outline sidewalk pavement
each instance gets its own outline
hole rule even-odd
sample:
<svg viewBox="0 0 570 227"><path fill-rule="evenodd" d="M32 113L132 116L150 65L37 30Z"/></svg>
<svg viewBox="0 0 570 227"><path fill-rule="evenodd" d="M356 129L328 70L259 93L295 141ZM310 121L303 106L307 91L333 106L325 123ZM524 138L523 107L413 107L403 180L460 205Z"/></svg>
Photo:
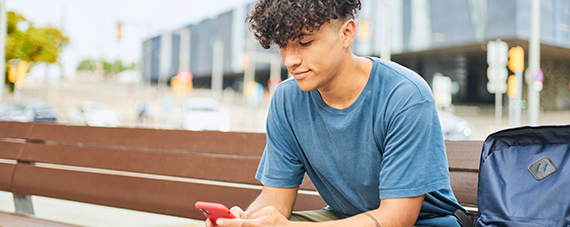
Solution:
<svg viewBox="0 0 570 227"><path fill-rule="evenodd" d="M204 227L204 221L157 214L103 206L49 198L37 196L32 196L33 205L34 205L35 216L42 219L83 226L96 227ZM14 206L12 194L8 192L0 191L0 210L9 213L14 213ZM0 226L3 226L0 221Z"/></svg>

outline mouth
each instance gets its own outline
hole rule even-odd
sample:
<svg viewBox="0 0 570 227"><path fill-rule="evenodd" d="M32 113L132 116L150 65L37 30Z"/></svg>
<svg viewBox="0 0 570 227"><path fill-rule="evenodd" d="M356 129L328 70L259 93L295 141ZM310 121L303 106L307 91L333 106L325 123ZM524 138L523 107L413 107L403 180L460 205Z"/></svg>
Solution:
<svg viewBox="0 0 570 227"><path fill-rule="evenodd" d="M306 70L308 71L297 71L291 72L292 76L297 80L301 80L301 79L305 78L310 71L311 70Z"/></svg>

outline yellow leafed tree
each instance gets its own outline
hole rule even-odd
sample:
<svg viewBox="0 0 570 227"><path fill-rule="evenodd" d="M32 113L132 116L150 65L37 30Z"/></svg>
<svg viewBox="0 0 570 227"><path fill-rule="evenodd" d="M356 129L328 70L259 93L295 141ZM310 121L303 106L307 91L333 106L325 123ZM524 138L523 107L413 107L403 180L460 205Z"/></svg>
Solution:
<svg viewBox="0 0 570 227"><path fill-rule="evenodd" d="M40 63L55 63L58 61L58 57L63 47L69 43L69 40L58 28L50 26L42 27L35 27L32 23L28 21L20 14L11 11L7 13L8 20L7 33L6 64L6 72L10 72L10 61L14 62L14 60L28 62L27 70ZM15 85L6 77L6 81L10 88L12 91ZM19 28L22 22L27 23L27 28Z"/></svg>

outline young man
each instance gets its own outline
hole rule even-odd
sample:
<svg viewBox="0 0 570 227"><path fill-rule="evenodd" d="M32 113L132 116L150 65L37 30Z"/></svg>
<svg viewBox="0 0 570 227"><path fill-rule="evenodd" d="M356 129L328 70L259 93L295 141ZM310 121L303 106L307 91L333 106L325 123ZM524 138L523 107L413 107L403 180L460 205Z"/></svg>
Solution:
<svg viewBox="0 0 570 227"><path fill-rule="evenodd" d="M419 75L397 64L375 58L355 57L350 48L355 36L356 27L354 17L360 6L360 0L261 0L248 17L250 28L265 49L274 44L278 45L282 61L294 78L281 83L277 88L272 99L267 121L267 144L256 177L265 185L260 195L245 212L234 206L231 211L240 218L236 219L219 219L217 224L221 226L415 226L461 226L452 213L461 208L451 191L443 137L430 88ZM329 206L322 211L297 212L291 213L304 173L308 174L322 198ZM206 226L213 226L208 220Z"/></svg>

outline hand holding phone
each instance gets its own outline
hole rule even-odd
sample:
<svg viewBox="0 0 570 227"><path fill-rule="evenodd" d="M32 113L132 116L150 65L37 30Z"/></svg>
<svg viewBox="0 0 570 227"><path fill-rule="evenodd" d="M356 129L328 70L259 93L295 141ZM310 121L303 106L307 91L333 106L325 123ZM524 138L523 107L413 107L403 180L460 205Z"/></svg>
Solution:
<svg viewBox="0 0 570 227"><path fill-rule="evenodd" d="M216 222L218 218L228 218L232 219L236 218L230 211L227 207L222 204L218 203L204 202L199 201L195 203L195 205L196 209L200 212L206 217L210 219L214 226L217 226Z"/></svg>

